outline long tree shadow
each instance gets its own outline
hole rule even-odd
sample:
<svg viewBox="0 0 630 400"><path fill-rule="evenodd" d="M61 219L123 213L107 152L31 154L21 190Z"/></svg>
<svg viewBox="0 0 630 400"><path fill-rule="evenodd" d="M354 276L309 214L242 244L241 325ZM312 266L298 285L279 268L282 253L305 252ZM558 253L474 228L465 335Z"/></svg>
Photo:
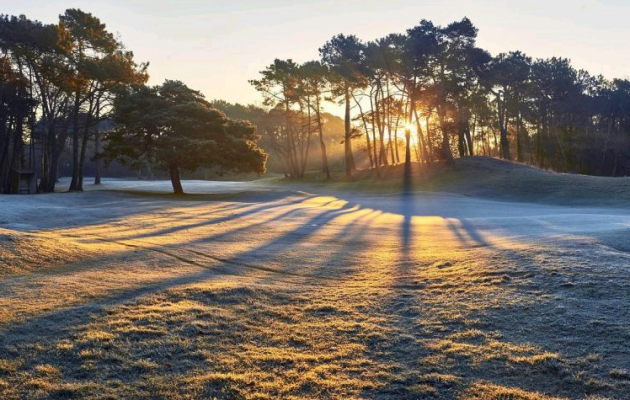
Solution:
<svg viewBox="0 0 630 400"><path fill-rule="evenodd" d="M563 279L562 274L553 276L538 262L537 256L544 246L536 243L537 251L512 249L508 246L499 246L488 240L469 219L461 218L456 220L445 219L446 226L460 244L467 248L478 247L491 251L504 266L499 271L485 270L479 272L489 277L483 280L478 279L480 285L504 285L505 298L522 297L522 301L500 307L490 307L490 300L485 308L468 314L465 319L441 320L433 331L424 324L422 310L431 309L422 305L424 296L407 292L392 296L384 309L390 311L403 339L399 346L392 346L385 359L394 359L406 365L405 370L418 373L411 373L401 386L388 390L405 392L406 388L420 382L437 384L436 389L446 396L452 396L451 387L435 382L425 376L418 376L422 372L438 371L449 376L467 374L476 369L473 353L457 349L478 346L479 351L487 352L487 366L495 365L483 373L476 373L477 378L534 391L540 390L540 381L524 378L528 374L539 374L547 379L546 389L557 395L571 395L577 392L567 389L566 374L574 373L582 367L570 367L567 357L584 357L599 346L600 339L588 346L589 335L582 335L579 352L562 350L561 340L572 328L569 320L558 323L553 304L549 299L535 299L527 292L540 290L540 280L545 276L544 286L549 284L548 279L555 283L549 286L549 294L557 290ZM412 221L415 202L402 195L400 209L403 217L400 234L401 252L400 256L401 266L413 265L411 248L416 240ZM533 332L523 336L523 330L504 321L520 317L526 319L540 319L539 323L557 327L548 336L555 339L556 343ZM598 390L589 386L588 382L576 380L572 387L582 390L607 394L619 392L609 389L603 382ZM425 344L442 338L449 344L444 350L454 352L451 360L438 352L443 350ZM512 355L503 353L493 354L491 346L504 346L511 349ZM538 354L545 354L547 350L557 351L559 355L545 362ZM503 341L494 341L491 330L499 331L504 337ZM532 343L541 347L529 353L523 349L528 346L522 343ZM440 294L445 300L445 308L458 304ZM531 364L525 365L513 360L524 359L531 357ZM543 318L532 314L532 304L535 304ZM504 368L520 370L522 375L514 376ZM471 305L462 302L462 309L452 309L455 315ZM492 277L500 273L506 281L500 282ZM618 331L618 323L608 328ZM473 336L469 339L462 339L464 334ZM496 369L500 364L507 364L507 367ZM454 343L450 337L459 337ZM532 280L532 276L537 276L537 281ZM514 285L509 283L516 278ZM479 319L480 323L470 322ZM506 263L511 269L505 269Z"/></svg>
<svg viewBox="0 0 630 400"><path fill-rule="evenodd" d="M365 252L372 244L369 239L370 232L370 222L380 215L379 211L348 204L344 212L325 213L325 215L318 215L303 226L313 225L306 236L299 237L285 244L279 251L283 253L292 252L300 252L300 264L314 266L308 276L326 278L333 286L353 284L349 279L356 273L359 266L356 256ZM335 229L329 224L342 216L344 220ZM310 240L312 246L306 252L301 245ZM309 279L305 278L295 283L297 285L307 283ZM274 277L270 276L262 282L268 282Z"/></svg>
<svg viewBox="0 0 630 400"><path fill-rule="evenodd" d="M119 239L138 239L147 237L164 235L209 225L214 225L244 218L251 215L267 212L275 208L283 207L300 204L311 198L316 197L315 195L303 195L297 199L286 202L282 201L285 199L278 199L272 203L263 203L259 206L246 208L245 210L222 217L200 221L190 224L178 225L174 227L167 228L140 234L131 235L122 237Z"/></svg>
<svg viewBox="0 0 630 400"><path fill-rule="evenodd" d="M77 314L86 318L91 314L102 312L103 307L109 307L121 302L127 302L146 294L166 290L173 287L197 281L203 277L212 276L227 272L216 268L212 270L167 280L157 284L151 284L146 288L136 288L120 291L112 296L104 296L97 304L76 306L29 319L26 323L8 329L3 332L6 337L14 337L17 332L27 332L30 326L47 325L46 321L56 321L63 320L63 315L73 315L76 310L85 310ZM340 215L351 212L354 206L346 204L338 209L329 210L315 216L304 224L299 226L294 230L263 245L240 253L233 259L226 260L225 265L238 265L244 260L251 258L262 259L269 254L290 247L314 234L318 230L327 223ZM205 263L178 257L182 261L201 267L206 267ZM129 245L140 250L150 251L163 246L143 246ZM262 212L266 209L260 206L257 212ZM125 258L125 254L119 252L118 257ZM276 276L276 281L284 278ZM234 272L226 271L230 274Z"/></svg>
<svg viewBox="0 0 630 400"><path fill-rule="evenodd" d="M389 340L368 344L369 355L383 364L393 364L399 378L374 392L366 394L385 397L388 393L401 398L413 396L409 389L420 384L431 384L442 396L455 396L454 386L447 385L436 376L429 378L428 374L436 371L443 375L473 374L464 380L466 384L480 378L533 390L537 387L537 379L545 378L554 381L547 386L555 393L574 393L561 387L565 382L567 368L562 361L536 361L536 368L510 361L502 354L484 364L489 367L487 371L479 372L471 356L460 356L457 349L448 348L442 349L430 345L432 341L447 339L452 343L469 346L463 349L488 346L492 328L506 334L503 344L507 346L512 344L510 332L513 328L493 324L507 313L510 318L522 315L533 316L529 303L497 308L486 307L446 320L438 314L436 327L425 325L427 317L436 318L436 309L431 307L421 285L415 290L401 289L408 281L396 281L396 277L407 277L410 268L418 268L414 245L419 240L413 218L421 214L416 204L421 200L405 187L396 207L368 207L369 202L347 200L342 207L321 212L309 217L294 210L289 210L256 225L262 226L298 216L302 218L295 228L253 248L244 249L225 261L239 270L238 264L253 262L264 264L279 261L284 262L284 272L299 272L303 267L295 262L308 255L320 257L319 270L306 276L295 275L286 281L286 285L300 285L319 277L332 277L334 284L343 285L343 275L352 273L353 269L341 268L334 272L334 264L344 266L361 254L369 252L370 242L362 240L370 234L370 220L381 212L393 212L401 217L399 233L400 252L397 263L381 266L392 269L392 289L385 293L375 310L381 315L388 315L386 323L396 335ZM75 307L36 317L23 324L4 331L0 344L6 350L19 343L36 341L42 333L52 340L59 340L73 333L75 327L87 324L90 319L103 314L110 307L137 300L140 296L219 277L216 271L205 271L171 279L150 287L124 291L94 304ZM482 250L498 254L518 269L526 259L530 270L542 274L545 270L537 264L536 253L528 254L502 246L495 246L469 219L459 219L458 223L446 220L444 228L451 231L455 240L464 246L477 245ZM334 220L356 213L363 213L342 225L335 235L326 239L340 242L337 252L330 252L327 263L315 249L279 260L279 256L302 251L301 245L311 240L320 241ZM244 227L231 231L196 239L184 245L234 239L236 234L245 232ZM281 274L268 270L255 280L256 284L270 284L287 278ZM238 218L265 213L270 209L263 205L243 212ZM442 293L439 297L445 300L444 308L457 312L458 303ZM533 373L533 379L506 376L506 368L512 368L522 374ZM470 339L455 341L455 335L474 330L483 332ZM505 287L498 289L516 296L532 297L525 293L519 293L519 287ZM548 308L550 300L540 300L535 305L541 308ZM157 236L174 232L167 230L161 230L147 236ZM65 330L59 330L59 321L70 321ZM354 246L349 249L344 240L354 240ZM296 206L297 201L282 204L286 206ZM227 216L225 221L235 220L235 216ZM530 336L531 340L536 343L536 336ZM453 350L453 356L444 355ZM46 327L38 332L36 327ZM192 261L202 266L203 262Z"/></svg>

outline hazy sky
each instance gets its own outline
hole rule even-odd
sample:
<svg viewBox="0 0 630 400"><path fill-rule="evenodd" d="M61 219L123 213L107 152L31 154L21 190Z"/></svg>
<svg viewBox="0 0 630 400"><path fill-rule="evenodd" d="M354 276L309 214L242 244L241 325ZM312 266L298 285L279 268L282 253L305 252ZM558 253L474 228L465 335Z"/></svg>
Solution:
<svg viewBox="0 0 630 400"><path fill-rule="evenodd" d="M65 1L53 0L0 0L0 12L15 15L21 14L46 22L55 22L58 15L68 8L80 8L99 17L112 32L116 32L129 49L134 51L137 61L150 61L151 84L157 84L168 78L181 80L193 88L199 89L210 99L220 98L233 102L260 102L260 98L247 81L258 76L258 72L276 58L291 58L300 62L318 58L318 48L333 35L340 33L354 34L367 41L394 32L402 32L425 18L442 25L468 16L479 29L478 45L495 54L503 51L520 50L533 57L561 56L570 58L575 66L608 77L629 78L630 71L630 1L615 0L561 1L556 0L512 1L485 0L435 1L396 1L351 0L339 1L296 0L258 1L230 0L152 0Z"/></svg>

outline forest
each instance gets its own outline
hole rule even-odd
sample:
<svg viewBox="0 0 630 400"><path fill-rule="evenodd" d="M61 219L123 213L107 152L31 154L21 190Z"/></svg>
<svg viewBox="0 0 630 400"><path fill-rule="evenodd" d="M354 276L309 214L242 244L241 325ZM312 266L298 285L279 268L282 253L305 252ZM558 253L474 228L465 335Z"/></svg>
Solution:
<svg viewBox="0 0 630 400"><path fill-rule="evenodd" d="M319 48L321 60L298 64L291 60L276 60L261 73L261 79L250 81L264 96L265 104L285 117L284 126L279 123L273 133L267 133L284 162L288 176L303 176L303 149L311 135L321 135L321 107L326 102L336 102L345 108L344 148L346 175L351 175L356 166L352 148L354 138L365 153L370 168L415 160L424 165L460 157L481 155L513 160L556 171L609 176L626 176L630 170L629 135L630 81L619 79L610 80L573 67L567 58L534 59L517 50L493 56L476 44L478 30L468 18L439 27L426 19L402 34L391 34L383 38L365 42L355 36L339 34ZM326 150L322 142L322 169L326 171Z"/></svg>
<svg viewBox="0 0 630 400"><path fill-rule="evenodd" d="M320 59L303 63L277 59L249 82L262 94L263 106L234 104L221 100L208 101L199 93L182 85L205 112L224 113L225 122L235 120L250 121L256 129L241 137L243 153L229 156L247 160L251 150L258 154L258 165L266 160L256 142L269 154L269 169L291 178L302 178L307 170L318 168L330 179L332 169L343 170L348 177L358 168L378 168L393 164L417 162L421 167L462 157L481 155L516 161L555 171L607 176L626 176L630 171L630 81L595 76L573 67L568 59L558 57L535 59L517 50L493 56L476 44L478 30L467 17L443 27L423 19L417 26L367 42L353 35L337 34L319 48ZM264 172L264 166L250 164L245 168L223 157L218 148L207 148L199 162L188 165L161 159L154 143L161 137L160 148L170 147L200 139L184 128L165 136L167 121L159 121L157 109L143 126L136 126L135 149L116 147L134 134L127 129L134 122L132 114L123 110L133 96L138 102L149 78L147 62L139 62L96 16L77 9L68 9L55 24L45 24L20 16L0 16L0 193L11 191L11 170L31 170L37 173L39 192L52 192L61 173L71 175L70 191L82 191L86 164L99 184L104 164L123 163L129 176L143 168L174 172L211 168ZM190 146L179 155L185 158L200 147ZM343 120L331 113L336 109L343 110ZM185 95L179 101L191 101Z"/></svg>

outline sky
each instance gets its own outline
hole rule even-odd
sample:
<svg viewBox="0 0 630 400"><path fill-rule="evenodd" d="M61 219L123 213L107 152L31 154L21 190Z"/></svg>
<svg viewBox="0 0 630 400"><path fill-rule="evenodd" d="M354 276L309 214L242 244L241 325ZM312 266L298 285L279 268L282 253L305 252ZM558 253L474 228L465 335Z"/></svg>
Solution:
<svg viewBox="0 0 630 400"><path fill-rule="evenodd" d="M575 67L610 78L630 78L630 1L624 0L549 0L513 1L481 0L433 1L425 0L403 1L347 0L341 1L301 0L220 0L109 0L105 1L39 0L0 0L0 12L12 15L24 14L29 18L52 24L66 8L79 8L100 18L135 55L137 61L149 61L150 84L159 84L166 79L181 80L192 88L200 90L210 99L222 99L232 102L261 104L261 98L248 82L276 58L289 58L301 62L319 58L318 48L338 33L354 34L364 40L371 40L393 33L401 33L426 18L441 26L468 16L479 30L478 45L494 54L515 50L520 50L535 58L558 56L570 58Z"/></svg>

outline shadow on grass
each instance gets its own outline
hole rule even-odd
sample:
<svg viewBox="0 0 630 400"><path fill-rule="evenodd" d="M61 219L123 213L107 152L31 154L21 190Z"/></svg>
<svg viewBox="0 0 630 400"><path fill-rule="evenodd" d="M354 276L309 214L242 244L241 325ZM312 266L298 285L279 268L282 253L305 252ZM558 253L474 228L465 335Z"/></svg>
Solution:
<svg viewBox="0 0 630 400"><path fill-rule="evenodd" d="M524 325L519 319L555 311L549 297L529 303L501 306L490 294L499 293L498 300L510 297L536 299L535 287L526 280L517 284L489 282L486 293L472 290L483 282L453 280L438 288L431 282L406 291L408 275L426 266L416 255L419 238L412 219L423 214L415 208L419 200L405 183L398 203L389 207L370 207L359 200L348 200L335 210L311 210L315 216L292 208L269 218L270 205L262 205L230 215L180 227L184 229L257 216L265 218L249 228L301 218L298 226L260 245L239 252L223 262L237 268L252 260L261 265L281 261L284 271L261 271L248 288L239 287L232 293L211 289L187 289L182 286L204 283L211 286L224 271L207 271L170 279L151 287L129 290L104 298L100 303L75 307L33 318L25 324L5 330L0 347L13 357L20 357L28 348L32 357L19 371L26 373L42 363L57 364L68 380L85 382L104 381L113 386L117 380L133 386L134 395L159 388L168 393L168 379L175 380L172 391L236 398L246 393L267 390L270 396L329 397L351 395L382 399L401 398L455 398L481 380L526 389L521 399L535 399L534 390L575 397L587 392L616 395L628 386L612 386L600 379L589 385L586 367L571 365L562 355L546 354L544 348L523 348L511 336ZM99 332L105 344L89 345L108 354L107 362L96 361L84 371L72 365L90 363L77 354L59 362L57 345L80 335L100 323L115 331L116 322L152 301L138 298L158 292L163 299L147 312L163 316L161 309L182 302L184 309L173 321L153 322L144 314L133 315L137 331L122 333L119 341ZM483 256L485 262L492 263L491 255L520 269L526 260L528 272L546 277L544 268L536 263L537 254L492 245L470 220L460 219L445 224L461 246L480 247L470 257ZM394 229L401 251L386 261L376 258L373 219L384 213L394 213L403 219ZM391 279L390 290L343 288L363 268L381 269L380 276ZM242 227L188 241L184 246L236 239L248 229ZM199 392L186 392L179 375L194 373L211 372ZM106 348L111 345L118 353L129 351L136 357L152 359L139 371L130 370L133 360L114 357ZM136 236L120 236L111 240L159 236L180 231L178 227ZM160 326L166 339L151 339L150 328ZM288 201L286 197L273 207L294 207L302 200ZM55 345L44 351L35 349L42 337ZM519 336L536 343L541 336L535 331ZM272 285L284 280L282 287L263 290L255 284ZM347 219L332 233L324 231L342 218ZM488 304L472 310L475 295ZM316 285L305 285L318 277L334 278ZM142 249L163 251L169 247L153 244ZM232 270L226 266L227 271L247 276L252 270ZM491 269L485 268L477 273L493 277ZM273 386L273 376L281 381L284 387ZM168 341L168 351L161 353L155 349L165 345ZM383 265L349 265L377 261ZM306 271L300 260L316 267ZM205 263L183 258L181 262ZM191 301L210 307L207 311ZM371 386L359 382L372 379ZM156 378L144 384L144 377ZM307 358L305 353L314 353L316 357ZM134 345L144 348L136 353ZM347 381L334 380L342 375Z"/></svg>

